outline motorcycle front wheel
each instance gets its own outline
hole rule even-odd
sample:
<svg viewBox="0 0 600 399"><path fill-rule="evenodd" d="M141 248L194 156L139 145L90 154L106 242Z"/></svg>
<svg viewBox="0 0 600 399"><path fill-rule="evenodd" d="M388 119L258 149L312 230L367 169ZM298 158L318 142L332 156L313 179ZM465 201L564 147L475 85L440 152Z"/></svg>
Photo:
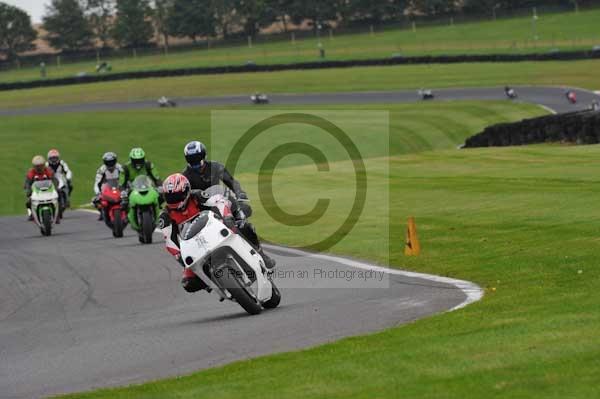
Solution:
<svg viewBox="0 0 600 399"><path fill-rule="evenodd" d="M261 313L262 309L261 305L248 293L244 286L237 277L237 272L230 267L225 267L218 270L215 274L215 278L217 279L220 286L227 290L240 306L248 313L252 315L256 315Z"/></svg>
<svg viewBox="0 0 600 399"><path fill-rule="evenodd" d="M44 236L49 236L51 235L52 225L52 213L50 209L46 208L41 211L41 221L42 226L41 231Z"/></svg>
<svg viewBox="0 0 600 399"><path fill-rule="evenodd" d="M114 211L113 229L113 235L115 238L119 238L123 237L123 229L124 229L122 216L121 211L122 213L121 209L118 209Z"/></svg>
<svg viewBox="0 0 600 399"><path fill-rule="evenodd" d="M153 240L154 224L154 219L151 210L145 210L141 215L141 221L140 225L141 229L140 235L141 233L142 242L146 244L151 244Z"/></svg>

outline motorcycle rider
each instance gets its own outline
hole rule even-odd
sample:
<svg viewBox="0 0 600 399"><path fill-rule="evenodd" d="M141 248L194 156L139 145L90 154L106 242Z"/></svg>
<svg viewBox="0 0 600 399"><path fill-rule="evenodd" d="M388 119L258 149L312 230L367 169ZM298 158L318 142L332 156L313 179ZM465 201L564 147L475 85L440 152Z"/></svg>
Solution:
<svg viewBox="0 0 600 399"><path fill-rule="evenodd" d="M509 98L514 98L515 96L515 90L508 86L505 86L504 91L505 91L505 95Z"/></svg>
<svg viewBox="0 0 600 399"><path fill-rule="evenodd" d="M254 227L251 223L247 222L247 218L252 215L252 210L248 202L248 196L242 189L240 184L228 171L220 162L206 160L207 150L204 144L199 141L190 141L184 148L184 155L188 165L182 173L190 182L192 190L205 190L211 186L218 185L222 182L235 194L233 209L234 216L240 225L241 223L240 231L258 250L269 265L275 265L275 261L267 255L263 253L259 240Z"/></svg>
<svg viewBox="0 0 600 399"><path fill-rule="evenodd" d="M145 160L145 153L142 148L136 147L131 150L129 156L130 162L123 167L124 171L123 175L121 177L121 185L123 189L122 196L123 201L122 204L128 213L132 211L128 207L128 197L131 184L139 175L146 175L151 179L156 187L160 190L162 182L157 173L153 163ZM163 201L162 196L159 196L159 204L162 205ZM139 227L132 223L132 227L137 231ZM133 220L132 214L130 218L130 220Z"/></svg>
<svg viewBox="0 0 600 399"><path fill-rule="evenodd" d="M52 180L53 184L58 188L58 183L54 175L53 170L46 166L46 162L43 156L37 155L32 158L32 168L29 169L26 175L24 186L26 197L26 205L29 222L33 220L33 216L31 210L31 203L32 185L35 181ZM57 219L56 224L61 223Z"/></svg>
<svg viewBox="0 0 600 399"><path fill-rule="evenodd" d="M47 161L46 166L50 167L53 171L56 176L62 175L66 180L68 190L67 203L65 204L67 208L70 207L70 197L73 191L72 176L72 172L65 161L60 158L60 152L56 149L51 149L47 155Z"/></svg>
<svg viewBox="0 0 600 399"><path fill-rule="evenodd" d="M130 162L123 166L124 173L121 177L122 186L127 189L129 185L136 178L141 175L147 175L152 180L156 187L160 187L162 183L157 173L153 163L145 160L145 151L141 148L138 147L131 150L129 156Z"/></svg>
<svg viewBox="0 0 600 399"><path fill-rule="evenodd" d="M200 190L193 190L189 180L182 174L176 173L168 177L163 184L162 189L167 205L159 217L158 228L162 231L167 251L183 266L185 266L181 257L178 237L181 225L193 218L204 209L203 204L205 200L202 196ZM275 262L264 254L254 230L250 223L245 220L236 217L235 224L241 232L263 257L266 268L271 269L275 266ZM186 292L196 292L207 287L197 275L185 267L181 283ZM239 211L235 199L231 198L232 202L232 211L235 216ZM250 233L250 237L246 234Z"/></svg>
<svg viewBox="0 0 600 399"><path fill-rule="evenodd" d="M124 173L122 165L118 163L117 154L113 152L106 152L102 157L103 164L97 170L93 189L94 189L95 196L92 201L95 206L100 212L99 221L103 219L100 207L99 209L101 189L102 185L108 181L119 182L120 178Z"/></svg>

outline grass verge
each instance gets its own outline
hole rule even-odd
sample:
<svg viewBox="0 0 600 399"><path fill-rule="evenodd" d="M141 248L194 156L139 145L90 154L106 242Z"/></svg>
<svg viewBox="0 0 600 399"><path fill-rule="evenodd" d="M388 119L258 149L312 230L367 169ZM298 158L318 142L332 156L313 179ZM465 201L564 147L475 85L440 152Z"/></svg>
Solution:
<svg viewBox="0 0 600 399"><path fill-rule="evenodd" d="M178 378L129 387L71 395L64 398L195 398L200 397L245 398L462 398L466 397L505 398L589 398L598 396L597 376L600 372L600 348L596 342L600 327L600 273L597 265L599 216L595 209L600 188L599 146L542 145L500 149L409 151L392 150L392 157L372 157L366 161L373 168L389 168L390 194L390 239L394 244L390 255L393 266L476 281L487 290L484 300L458 312L436 316L405 326L304 350L248 360ZM293 180L306 189L297 191L288 206L299 206L312 199L314 165L297 165L277 171L279 180ZM420 258L406 258L401 255L406 216L416 215L424 251ZM380 257L361 228L350 233L347 244L338 250L372 260ZM392 111L392 148L399 149L408 131L401 127L402 106ZM340 160L339 164L346 173L322 180L322 184L340 188L352 177L350 164ZM432 140L432 125L423 124L411 132L424 135L422 143ZM262 231L272 228L259 212L256 217ZM376 222L377 209L365 213L366 222ZM448 129L446 138L460 139ZM293 243L291 238L281 236L284 242ZM488 104L478 104L481 113ZM428 119L425 113L419 121Z"/></svg>
<svg viewBox="0 0 600 399"><path fill-rule="evenodd" d="M597 376L600 372L600 348L596 342L600 327L600 274L596 265L599 215L594 210L600 192L598 146L583 147L551 145L496 149L458 150L449 149L485 124L541 113L536 107L518 108L514 103L475 103L389 105L391 120L390 158L373 152L366 161L371 168L390 168L390 178L379 182L390 187L390 239L393 244L390 258L393 266L475 281L487 289L485 300L458 312L433 317L405 326L304 350L244 361L182 377L130 387L71 395L66 398L191 398L217 396L221 398L386 398L495 397L586 398L598 396ZM178 110L174 113L131 112L61 117L7 118L1 129L12 158L1 160L5 186L21 176L13 168L28 158L18 154L24 141L33 144L31 151L59 145L75 168L82 198L101 149L118 147L119 152L141 141L162 170L179 170L181 143L192 137L206 138L199 131L208 126L207 110ZM299 188L285 205L293 209L311 201L315 182L313 165L298 163L277 170L276 181L296 181ZM357 227L335 251L377 260L382 256L368 242L364 229ZM401 255L405 218L415 214L424 250L422 257L406 259ZM352 177L349 163L338 160L339 173L334 176L322 175L319 183L339 190ZM308 237L287 237L259 211L254 218L261 230L275 233L284 243L300 242ZM235 138L225 133L210 149L217 159ZM241 178L253 196L256 177L249 166ZM365 224L377 224L378 210L373 206L364 215ZM35 139L35 131L46 125L54 134ZM15 211L5 201L2 213Z"/></svg>
<svg viewBox="0 0 600 399"><path fill-rule="evenodd" d="M329 36L329 32L323 32L322 42L329 60L339 60L389 57L396 52L407 56L429 54L542 53L554 50L590 49L595 45L600 45L600 36L597 30L597 22L600 18L600 9L577 13L540 14L535 27L536 41L530 17L450 25L450 19L446 26L424 27L417 26L416 31L395 29L378 32L358 34ZM269 42L268 38L258 37L251 48L245 45L207 50L203 49L183 52L173 52L169 55L157 55L110 59L115 72L223 65L239 65L251 60L261 64L318 61L317 39L296 40L294 44L290 41ZM75 75L80 72L95 73L96 60L55 66L54 62L48 64L48 77L55 78ZM24 68L19 70L0 72L0 82L40 79L39 68Z"/></svg>

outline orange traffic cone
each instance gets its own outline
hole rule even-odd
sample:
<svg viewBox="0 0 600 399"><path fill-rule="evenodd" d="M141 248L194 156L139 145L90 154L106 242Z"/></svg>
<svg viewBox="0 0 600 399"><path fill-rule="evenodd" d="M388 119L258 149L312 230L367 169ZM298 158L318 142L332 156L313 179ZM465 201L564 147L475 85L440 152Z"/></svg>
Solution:
<svg viewBox="0 0 600 399"><path fill-rule="evenodd" d="M404 253L407 256L418 256L421 250L420 245L417 234L416 225L414 217L410 217L408 220L408 226L407 230L406 243Z"/></svg>

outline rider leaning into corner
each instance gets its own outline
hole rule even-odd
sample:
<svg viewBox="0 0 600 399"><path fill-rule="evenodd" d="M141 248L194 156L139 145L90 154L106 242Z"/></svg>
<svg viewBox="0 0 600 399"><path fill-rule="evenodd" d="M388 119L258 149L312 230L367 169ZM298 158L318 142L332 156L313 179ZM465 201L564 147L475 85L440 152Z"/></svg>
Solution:
<svg viewBox="0 0 600 399"><path fill-rule="evenodd" d="M35 155L32 160L32 168L29 169L26 175L24 186L26 197L26 205L28 216L28 220L33 220L33 216L31 210L31 203L32 185L35 181L52 180L55 187L58 187L58 183L55 178L53 170L47 167L44 157L40 155ZM61 223L57 219L56 224Z"/></svg>
<svg viewBox="0 0 600 399"><path fill-rule="evenodd" d="M106 152L102 158L103 164L98 169L96 173L93 190L94 190L95 196L92 201L100 213L99 220L102 220L102 212L99 208L101 189L102 185L107 182L114 182L119 183L121 176L124 172L122 165L119 164L117 158L117 154L113 152Z"/></svg>
<svg viewBox="0 0 600 399"><path fill-rule="evenodd" d="M61 175L65 177L67 183L69 198L73 191L72 176L73 178L72 172L65 161L61 159L59 151L56 149L51 149L47 155L47 161L46 166L52 169L56 177ZM67 203L67 208L71 204Z"/></svg>
<svg viewBox="0 0 600 399"><path fill-rule="evenodd" d="M276 262L264 253L253 225L248 221L245 213L241 210L236 198L247 198L239 184L227 171L222 164L205 160L207 150L201 142L190 142L184 149L188 166L183 174L176 174L169 176L163 185L163 194L167 204L166 208L159 217L159 228L162 230L168 252L172 254L182 266L184 266L180 255L179 242L178 238L180 226L193 218L203 210L204 199L199 192L222 182L234 192L236 197L230 196L235 224L243 236L253 245L263 258L267 268L272 269ZM190 269L185 269L181 283L184 289L189 292L195 292L207 287ZM191 176L191 180L186 175Z"/></svg>

